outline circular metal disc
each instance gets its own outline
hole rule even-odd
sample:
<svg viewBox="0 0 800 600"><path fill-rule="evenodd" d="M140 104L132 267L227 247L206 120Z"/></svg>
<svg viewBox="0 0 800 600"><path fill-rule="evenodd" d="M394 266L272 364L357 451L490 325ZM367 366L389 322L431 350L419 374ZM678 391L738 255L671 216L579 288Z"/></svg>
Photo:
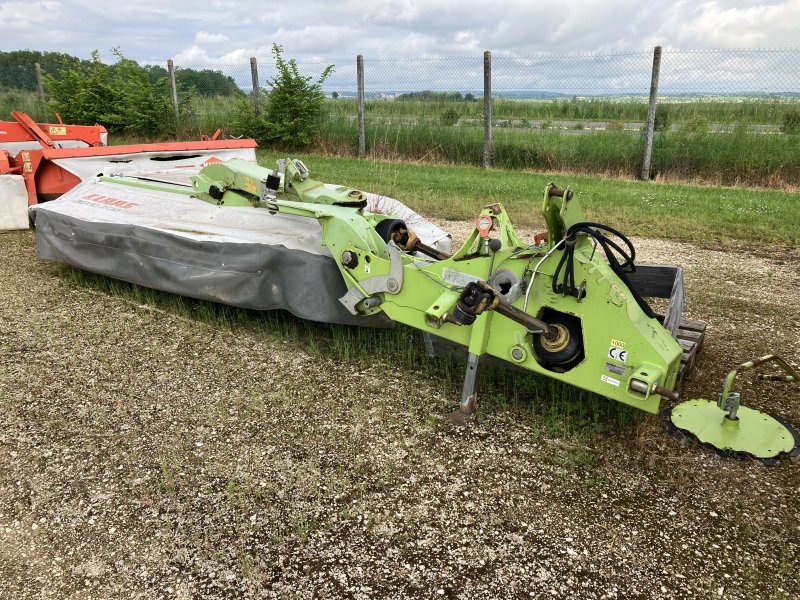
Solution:
<svg viewBox="0 0 800 600"><path fill-rule="evenodd" d="M701 399L684 401L673 408L670 417L672 423L677 429L692 434L700 441L721 450L747 454L760 459L771 459L785 453L793 453L797 444L797 434L790 426L763 412L740 406L737 413L738 421L727 420L723 411L713 402Z"/></svg>

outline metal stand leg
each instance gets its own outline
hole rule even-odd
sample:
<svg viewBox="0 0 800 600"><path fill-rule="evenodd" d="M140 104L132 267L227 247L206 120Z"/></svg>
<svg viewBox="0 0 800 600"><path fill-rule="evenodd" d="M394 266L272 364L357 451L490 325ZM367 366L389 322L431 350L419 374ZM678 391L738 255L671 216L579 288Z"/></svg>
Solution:
<svg viewBox="0 0 800 600"><path fill-rule="evenodd" d="M474 413L476 409L477 399L477 380L480 356L470 352L468 355L467 366L465 374L461 400L458 409L451 415L450 419L453 424L462 425L466 425L466 419Z"/></svg>
<svg viewBox="0 0 800 600"><path fill-rule="evenodd" d="M422 335L424 345L426 353L429 358L435 358L435 351L434 351L432 335L427 332L423 332Z"/></svg>

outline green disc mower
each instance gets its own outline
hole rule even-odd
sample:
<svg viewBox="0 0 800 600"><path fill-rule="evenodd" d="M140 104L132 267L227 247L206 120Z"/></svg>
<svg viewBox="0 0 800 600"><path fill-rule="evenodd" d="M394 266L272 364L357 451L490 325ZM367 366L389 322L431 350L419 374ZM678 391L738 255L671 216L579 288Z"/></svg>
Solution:
<svg viewBox="0 0 800 600"><path fill-rule="evenodd" d="M553 379L654 414L664 398L677 402L681 380L691 367L704 336L705 324L683 318L683 276L680 267L665 265L635 265L635 248L621 232L601 223L587 221L573 191L548 184L539 207L548 229L530 242L519 239L501 203L484 206L467 241L452 254L426 244L397 216L367 212L363 193L346 187L327 186L311 178L307 167L297 159L280 160L274 170L236 159L206 166L184 186L140 178L117 176L101 177L103 184L114 183L114 191L105 186L102 198L124 198L126 185L215 205L221 211L262 209L269 214L314 219L321 227L319 242L327 248L329 265L343 292L339 300L349 319L366 321L379 314L422 331L424 342L433 353L454 349L467 358L461 400L452 419L462 423L476 410L478 369L483 360ZM798 375L777 357L766 357L740 367L729 376L718 404L696 399L677 405L671 418L676 427L721 450L739 451L762 459L796 452L796 437L789 427L762 413L744 408L730 388L738 371L772 360L788 371L781 381L795 381ZM665 314L658 315L644 298L668 298Z"/></svg>

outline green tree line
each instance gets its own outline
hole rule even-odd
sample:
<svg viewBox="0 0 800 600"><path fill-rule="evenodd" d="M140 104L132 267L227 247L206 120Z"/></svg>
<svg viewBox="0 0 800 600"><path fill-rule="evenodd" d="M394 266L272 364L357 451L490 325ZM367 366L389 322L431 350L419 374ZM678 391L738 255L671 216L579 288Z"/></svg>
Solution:
<svg viewBox="0 0 800 600"><path fill-rule="evenodd" d="M71 70L90 67L95 61L82 59L65 53L27 50L16 50L7 52L0 52L0 88L9 88L36 91L36 81L34 64L38 62L42 71L59 82ZM241 92L233 78L213 69L176 68L176 80L178 84L201 96L230 96ZM167 69L159 65L143 65L142 69L148 74L149 82L154 84L168 75ZM120 68L118 63L107 65L110 74L113 78L116 69Z"/></svg>
<svg viewBox="0 0 800 600"><path fill-rule="evenodd" d="M256 112L252 98L237 87L233 79L215 71L183 69L176 71L178 108L172 104L167 70L160 66L144 65L125 57L119 49L111 49L116 62L108 64L101 60L99 51L95 50L89 60L72 59L67 55L54 55L49 63L44 62L45 53L30 52L0 53L7 66L6 71L18 72L33 70L32 61L50 65L53 71L44 69L43 82L48 95L46 107L51 114L57 113L67 122L78 124L102 123L110 132L149 136L187 135L197 119L198 108L208 103L233 107L224 126L235 135L253 137L264 146L280 144L285 147L307 147L316 136L325 98L321 85L334 69L333 65L327 66L317 80L301 73L295 60L284 58L281 46L273 45L276 74L260 92L260 111ZM16 96L12 101L19 102L21 93L35 96L35 92L23 90L36 87L34 75L33 82L9 77L6 96ZM214 97L201 101L198 95L210 95Z"/></svg>

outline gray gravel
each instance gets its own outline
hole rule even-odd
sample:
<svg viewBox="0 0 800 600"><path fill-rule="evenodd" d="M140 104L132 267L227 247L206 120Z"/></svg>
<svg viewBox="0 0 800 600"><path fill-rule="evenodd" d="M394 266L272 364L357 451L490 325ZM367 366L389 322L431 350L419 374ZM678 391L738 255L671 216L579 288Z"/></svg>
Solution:
<svg viewBox="0 0 800 600"><path fill-rule="evenodd" d="M658 417L643 416L631 426L594 436L554 438L502 408L488 408L465 429L453 429L445 419L454 406L453 386L393 365L392 355L378 355L370 365L305 350L258 328L215 327L134 301L75 286L56 265L36 263L32 232L0 234L0 577L0 598L274 597L279 598L797 598L800 594L800 472L792 462L770 469L754 462L727 460L666 434ZM731 295L710 285L724 269L739 286L759 280L746 265L766 263L745 253L722 253L652 241L652 255L692 256L687 281L694 299L690 312L711 322L707 345L686 393L710 395L728 368L773 343L786 348L789 359L798 358L797 260L767 266L774 277L785 273L794 287L785 297ZM758 387L750 405L766 403L800 426L800 410L785 390ZM752 335L768 327L773 342Z"/></svg>

